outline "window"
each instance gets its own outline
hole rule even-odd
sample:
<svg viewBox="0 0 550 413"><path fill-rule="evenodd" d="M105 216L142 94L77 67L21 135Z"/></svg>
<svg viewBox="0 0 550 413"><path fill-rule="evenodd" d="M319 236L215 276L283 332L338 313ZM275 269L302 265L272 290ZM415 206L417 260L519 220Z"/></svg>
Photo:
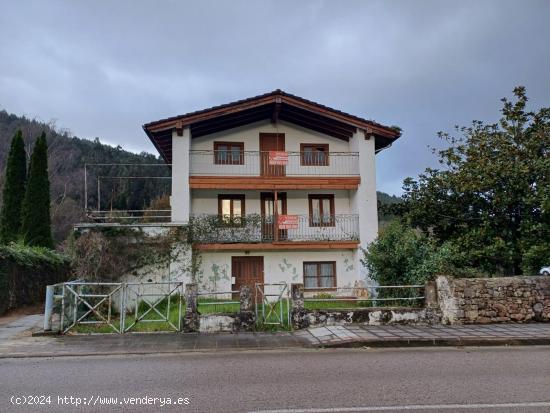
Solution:
<svg viewBox="0 0 550 413"><path fill-rule="evenodd" d="M227 224L238 225L242 224L245 213L245 195L237 194L239 195L218 195L218 214L222 222Z"/></svg>
<svg viewBox="0 0 550 413"><path fill-rule="evenodd" d="M301 162L301 166L329 166L329 144L300 144Z"/></svg>
<svg viewBox="0 0 550 413"><path fill-rule="evenodd" d="M330 194L322 194L320 195L309 195L309 216L310 226L324 227L325 226L334 226L334 195Z"/></svg>
<svg viewBox="0 0 550 413"><path fill-rule="evenodd" d="M214 164L231 165L244 165L244 142L214 142Z"/></svg>
<svg viewBox="0 0 550 413"><path fill-rule="evenodd" d="M325 262L304 262L304 289L336 288L336 263L333 261L327 261Z"/></svg>

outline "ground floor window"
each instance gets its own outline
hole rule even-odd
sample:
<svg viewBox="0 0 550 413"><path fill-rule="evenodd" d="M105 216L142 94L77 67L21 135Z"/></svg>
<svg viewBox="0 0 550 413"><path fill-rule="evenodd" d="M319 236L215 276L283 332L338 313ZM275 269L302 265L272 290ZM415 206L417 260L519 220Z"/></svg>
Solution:
<svg viewBox="0 0 550 413"><path fill-rule="evenodd" d="M336 288L336 263L333 261L323 261L321 262L304 262L304 286L306 289L327 288Z"/></svg>

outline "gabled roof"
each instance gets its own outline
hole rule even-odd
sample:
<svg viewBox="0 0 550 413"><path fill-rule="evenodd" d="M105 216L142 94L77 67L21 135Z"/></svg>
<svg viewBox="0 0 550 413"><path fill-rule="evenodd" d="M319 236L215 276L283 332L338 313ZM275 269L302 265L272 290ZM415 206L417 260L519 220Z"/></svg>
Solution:
<svg viewBox="0 0 550 413"><path fill-rule="evenodd" d="M182 131L184 127L190 127L192 137L198 137L266 119L287 121L340 139L348 140L358 128L366 130L369 135L374 135L376 140L376 149L380 150L390 145L395 140L400 137L400 131L323 105L277 89L265 94L181 115L163 119L145 124L143 128L163 158L169 163L171 162L171 139L173 130Z"/></svg>

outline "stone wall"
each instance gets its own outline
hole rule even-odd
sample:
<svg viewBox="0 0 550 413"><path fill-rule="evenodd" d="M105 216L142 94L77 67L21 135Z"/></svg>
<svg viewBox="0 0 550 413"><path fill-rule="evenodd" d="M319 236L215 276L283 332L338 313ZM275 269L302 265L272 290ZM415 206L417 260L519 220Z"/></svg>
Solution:
<svg viewBox="0 0 550 413"><path fill-rule="evenodd" d="M399 308L369 308L353 310L305 310L300 313L294 312L291 316L292 324L295 329L299 329L312 327L354 324L373 325L427 325L438 324L440 320L439 312L435 309L423 308L412 308L403 307Z"/></svg>
<svg viewBox="0 0 550 413"><path fill-rule="evenodd" d="M550 321L550 277L540 276L528 276L485 278L469 278L457 279L446 276L438 276L436 280L438 301L442 316L442 322L446 324L481 324L488 323L511 322Z"/></svg>

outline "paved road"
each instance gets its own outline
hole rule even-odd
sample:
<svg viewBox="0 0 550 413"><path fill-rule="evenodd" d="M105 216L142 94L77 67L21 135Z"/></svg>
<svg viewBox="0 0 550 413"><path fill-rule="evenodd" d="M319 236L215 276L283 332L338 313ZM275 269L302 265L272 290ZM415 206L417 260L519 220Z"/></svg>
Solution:
<svg viewBox="0 0 550 413"><path fill-rule="evenodd" d="M339 412L364 411L462 412L467 411L496 412L550 412L550 347L487 348L463 349L367 349L259 351L223 353L191 353L174 355L73 357L5 359L0 360L0 412L112 411L139 412L185 411L224 412L278 410L284 409L288 412L313 411ZM165 407L153 406L84 406L58 405L57 395L96 400L96 396L117 397L120 404L123 397L154 397L189 398L189 405ZM52 395L52 405L17 407L10 404L10 396ZM382 409L372 409L377 406L395 406ZM456 404L451 408L444 407L449 404Z"/></svg>

